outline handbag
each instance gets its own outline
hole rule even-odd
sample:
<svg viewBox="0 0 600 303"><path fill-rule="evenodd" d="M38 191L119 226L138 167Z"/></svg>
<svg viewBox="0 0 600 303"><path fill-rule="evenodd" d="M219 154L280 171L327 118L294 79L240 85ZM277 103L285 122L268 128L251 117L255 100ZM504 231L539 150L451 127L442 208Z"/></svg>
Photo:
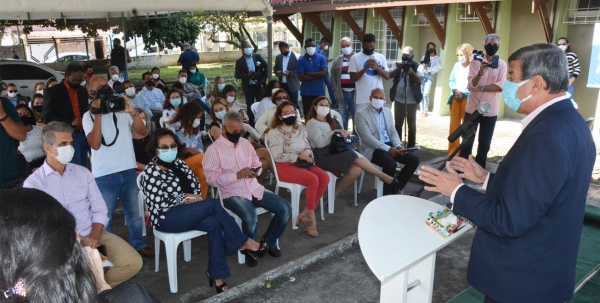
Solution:
<svg viewBox="0 0 600 303"><path fill-rule="evenodd" d="M296 166L300 168L308 169L309 171L315 164L313 160L313 162L309 162L305 160L298 158L296 162L295 163Z"/></svg>
<svg viewBox="0 0 600 303"><path fill-rule="evenodd" d="M334 133L331 138L330 146L329 150L331 154L336 154L346 150L356 150L358 141L356 137L352 135L344 137L339 133Z"/></svg>

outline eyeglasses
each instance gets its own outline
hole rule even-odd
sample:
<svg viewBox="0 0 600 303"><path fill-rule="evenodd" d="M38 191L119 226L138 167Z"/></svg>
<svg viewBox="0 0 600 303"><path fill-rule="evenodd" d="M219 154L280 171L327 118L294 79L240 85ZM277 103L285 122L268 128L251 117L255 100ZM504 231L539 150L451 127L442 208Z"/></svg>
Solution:
<svg viewBox="0 0 600 303"><path fill-rule="evenodd" d="M317 106L321 107L325 107L329 108L332 106L329 104L322 104Z"/></svg>
<svg viewBox="0 0 600 303"><path fill-rule="evenodd" d="M227 129L228 128L224 126L224 127L227 131L229 134L235 135L243 133L244 131L243 129L238 131L231 132Z"/></svg>
<svg viewBox="0 0 600 303"><path fill-rule="evenodd" d="M181 98L177 95L178 96L171 96L170 99L177 99Z"/></svg>
<svg viewBox="0 0 600 303"><path fill-rule="evenodd" d="M280 97L276 97L275 100L278 101L284 100L288 100L288 97L286 96L278 96Z"/></svg>
<svg viewBox="0 0 600 303"><path fill-rule="evenodd" d="M17 93L17 90L9 90L11 91L7 91L10 93Z"/></svg>
<svg viewBox="0 0 600 303"><path fill-rule="evenodd" d="M556 45L560 46L564 46L568 43L559 43Z"/></svg>
<svg viewBox="0 0 600 303"><path fill-rule="evenodd" d="M177 143L173 143L170 145L170 149L168 145L164 144L158 148L156 148L162 152L168 152L170 150L176 150L178 147Z"/></svg>
<svg viewBox="0 0 600 303"><path fill-rule="evenodd" d="M294 111L290 111L286 112L283 112L282 115L284 117L289 116L293 116L297 113Z"/></svg>

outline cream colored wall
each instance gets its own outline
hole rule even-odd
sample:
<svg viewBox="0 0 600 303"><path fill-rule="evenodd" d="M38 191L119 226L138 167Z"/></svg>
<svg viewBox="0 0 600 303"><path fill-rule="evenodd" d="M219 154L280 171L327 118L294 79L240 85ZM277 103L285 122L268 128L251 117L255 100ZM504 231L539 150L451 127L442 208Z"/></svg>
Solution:
<svg viewBox="0 0 600 303"><path fill-rule="evenodd" d="M567 38L568 38L571 46L571 50L577 54L580 63L581 69L580 75L575 82L575 90L573 95L574 99L579 105L579 111L584 118L595 116L599 91L597 88L586 88L588 79L591 51L591 45L594 28L593 24L588 25L569 25Z"/></svg>

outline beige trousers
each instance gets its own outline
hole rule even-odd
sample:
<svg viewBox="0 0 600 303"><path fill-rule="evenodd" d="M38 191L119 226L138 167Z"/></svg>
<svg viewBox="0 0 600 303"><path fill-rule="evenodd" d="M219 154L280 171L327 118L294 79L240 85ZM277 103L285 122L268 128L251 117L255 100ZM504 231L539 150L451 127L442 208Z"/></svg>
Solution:
<svg viewBox="0 0 600 303"><path fill-rule="evenodd" d="M98 245L105 245L107 250L107 259L115 265L105 274L105 280L112 288L130 279L134 276L141 270L143 262L141 256L136 252L132 246L121 238L103 229L101 233Z"/></svg>

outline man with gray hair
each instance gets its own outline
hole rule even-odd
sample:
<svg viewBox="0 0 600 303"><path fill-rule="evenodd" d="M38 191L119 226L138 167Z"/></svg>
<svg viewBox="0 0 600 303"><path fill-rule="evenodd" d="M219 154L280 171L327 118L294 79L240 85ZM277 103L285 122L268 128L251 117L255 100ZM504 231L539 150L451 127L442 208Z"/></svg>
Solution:
<svg viewBox="0 0 600 303"><path fill-rule="evenodd" d="M290 204L277 195L265 189L256 179L263 169L268 169L269 163L260 161L253 146L245 138L241 137L244 132L242 117L237 112L227 112L223 118L222 136L218 139L207 149L203 162L204 172L209 185L219 188L224 206L242 220L242 232L251 239L256 239L256 231L258 223L258 217L255 209L261 207L274 215L260 242L261 246L258 256L262 256L267 252L273 257L280 257L281 253L277 245L277 240L284 232L292 210ZM257 260L247 253L245 263L252 268L257 265Z"/></svg>
<svg viewBox="0 0 600 303"><path fill-rule="evenodd" d="M341 46L342 54L333 61L330 76L331 74L331 85L342 116L344 130L348 130L348 126L350 115L352 116L353 124L355 121L356 110L355 97L355 85L352 81L348 71L351 59L354 54L353 44L351 39L348 37L343 37L340 42ZM355 133L356 133L354 126L353 128Z"/></svg>
<svg viewBox="0 0 600 303"><path fill-rule="evenodd" d="M497 53L501 41L499 36L495 34L490 34L485 37L484 42L485 54L483 62L476 60L471 60L468 76L468 89L470 93L467 99L466 112L464 119L466 121L470 115L474 113L482 102L488 102L491 106L491 110L480 119L476 127L480 127L478 141L478 148L476 157L476 161L481 167L486 168L487 155L490 149L500 104L499 99L506 80L507 65L504 60L498 59L498 68L490 68L493 56ZM474 137L464 144L460 151L460 156L466 159L472 152Z"/></svg>
<svg viewBox="0 0 600 303"><path fill-rule="evenodd" d="M142 268L142 259L130 245L119 237L109 232L104 228L109 221L107 207L91 172L83 166L69 163L74 154L73 141L73 128L65 123L56 121L47 124L43 129L42 134L43 148L46 154L46 162L25 180L23 187L40 189L53 197L60 203L75 217L77 231L81 237L81 245L95 249L99 246L105 245L108 253L107 257L114 265L105 275L106 281L112 288L132 278Z"/></svg>
<svg viewBox="0 0 600 303"><path fill-rule="evenodd" d="M195 64L199 62L199 54L195 50L191 49L190 43L186 42L185 41L182 45L183 52L181 54L178 60L177 65L182 66L182 69L186 71L188 73L190 72L189 67L190 64L193 63Z"/></svg>
<svg viewBox="0 0 600 303"><path fill-rule="evenodd" d="M119 72L119 68L116 66L111 66L109 67L108 80L108 84L112 89L113 87L115 82L118 82L123 83L125 80L121 75Z"/></svg>
<svg viewBox="0 0 600 303"><path fill-rule="evenodd" d="M535 44L518 50L509 57L508 80L503 87L504 101L509 108L527 116L522 121L523 131L494 174L486 172L470 155L468 160L456 156L447 167L448 173L438 171L430 167L423 167L420 179L432 185L425 189L450 195L454 213L470 220L478 227L472 246L467 279L471 285L486 296L485 302L566 302L572 298L574 291L577 257L586 205L586 198L596 155L596 148L589 129L581 116L573 106L566 92L569 81L566 56L562 50L552 44ZM464 185L462 177L484 186L485 194ZM460 176L455 170L463 172Z"/></svg>

